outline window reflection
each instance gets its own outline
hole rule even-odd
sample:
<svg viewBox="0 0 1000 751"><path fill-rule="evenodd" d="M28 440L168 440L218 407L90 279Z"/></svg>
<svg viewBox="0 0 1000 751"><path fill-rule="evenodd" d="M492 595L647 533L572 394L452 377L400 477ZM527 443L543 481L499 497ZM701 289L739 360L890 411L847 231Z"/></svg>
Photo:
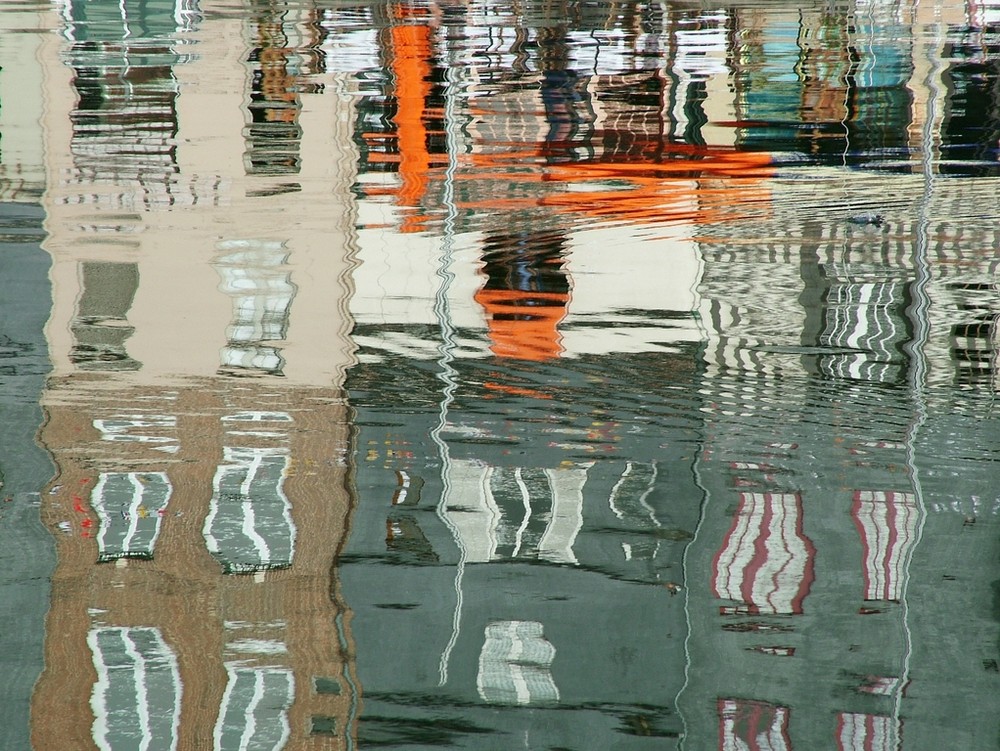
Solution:
<svg viewBox="0 0 1000 751"><path fill-rule="evenodd" d="M127 353L125 344L135 331L127 319L139 282L138 265L134 263L92 262L80 263L82 293L77 304L77 313L71 326L75 341L69 356L71 361L84 370L97 371L128 371L141 369L141 364Z"/></svg>
<svg viewBox="0 0 1000 751"><path fill-rule="evenodd" d="M485 282L474 298L487 313L492 352L498 356L526 360L544 360L558 357L562 351L558 326L566 314L570 301L570 279L564 268L565 239L557 233L525 232L518 235L492 235L484 244L482 257Z"/></svg>
<svg viewBox="0 0 1000 751"><path fill-rule="evenodd" d="M814 578L815 547L802 531L802 500L797 494L779 493L740 493L733 524L715 558L713 570L713 592L718 597L742 603L741 612L752 614L800 614Z"/></svg>
<svg viewBox="0 0 1000 751"><path fill-rule="evenodd" d="M150 627L104 627L91 630L87 638L97 675L91 699L96 714L93 731L93 739L101 751L125 751L129 749L143 748L170 751L177 746L182 691L176 656L164 640L159 629Z"/></svg>
<svg viewBox="0 0 1000 751"><path fill-rule="evenodd" d="M68 20L66 34L70 41L67 59L74 69L77 104L71 115L73 130L71 145L78 182L133 186L140 205L161 206L173 204L178 167L176 151L178 86L172 66L182 58L168 39L179 29L176 5L172 0L105 2L71 0L63 7ZM195 23L196 17L189 13L180 15L181 23Z"/></svg>
<svg viewBox="0 0 1000 751"><path fill-rule="evenodd" d="M221 249L228 251L216 260L215 265L222 279L221 290L233 298L233 319L227 330L228 345L222 350L220 373L228 375L283 375L284 359L281 354L280 344L286 337L291 304L296 291L286 267L288 253L281 242L249 240L242 242L221 243Z"/></svg>

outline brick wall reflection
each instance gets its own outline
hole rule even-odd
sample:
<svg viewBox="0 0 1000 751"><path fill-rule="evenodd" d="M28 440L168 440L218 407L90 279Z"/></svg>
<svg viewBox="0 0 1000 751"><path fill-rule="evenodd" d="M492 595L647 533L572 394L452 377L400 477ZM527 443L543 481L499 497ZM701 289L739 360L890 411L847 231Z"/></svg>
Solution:
<svg viewBox="0 0 1000 751"><path fill-rule="evenodd" d="M57 461L58 473L43 502L43 517L57 540L59 558L47 627L46 666L34 697L34 742L37 748L139 748L143 738L154 747L193 749L238 747L244 732L276 740L286 736L288 749L337 749L343 747L356 697L348 627L351 614L338 599L334 563L344 538L350 511L342 452L346 439L344 405L329 389L277 389L268 380L236 385L232 380L210 379L178 388L113 388L86 376L68 376L53 382L42 439ZM212 505L220 502L217 476L235 446L287 452L280 479L295 530L291 563L262 561L259 566L226 567L225 555L245 554L238 541L225 541L215 555L209 552L206 518ZM284 533L269 520L267 485L244 482L245 494L235 500L223 495L220 503L248 507L241 528L265 548ZM98 542L155 515L160 527L152 546L101 552ZM170 496L116 491L107 478L131 474L138 492L156 476L165 477Z"/></svg>

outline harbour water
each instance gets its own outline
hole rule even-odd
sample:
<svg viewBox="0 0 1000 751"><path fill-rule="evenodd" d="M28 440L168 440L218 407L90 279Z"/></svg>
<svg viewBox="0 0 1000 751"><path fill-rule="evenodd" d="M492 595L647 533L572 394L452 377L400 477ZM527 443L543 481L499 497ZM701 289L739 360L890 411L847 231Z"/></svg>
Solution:
<svg viewBox="0 0 1000 751"><path fill-rule="evenodd" d="M548 0L20 0L0 5L0 670L0 750L610 749L902 751L1000 748L1000 254L1000 1L671 2Z"/></svg>

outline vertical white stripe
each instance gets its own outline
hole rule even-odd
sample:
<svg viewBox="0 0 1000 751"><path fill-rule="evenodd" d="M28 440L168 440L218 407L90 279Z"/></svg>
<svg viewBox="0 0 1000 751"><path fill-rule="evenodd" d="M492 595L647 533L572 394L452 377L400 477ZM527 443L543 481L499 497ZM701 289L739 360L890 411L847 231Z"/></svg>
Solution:
<svg viewBox="0 0 1000 751"><path fill-rule="evenodd" d="M516 558L520 551L524 533L527 529L529 524L532 511L530 499L530 494L526 484L523 480L521 468L515 469L515 479L519 489L520 489L524 513L521 523L515 535L515 546L511 557Z"/></svg>
<svg viewBox="0 0 1000 751"><path fill-rule="evenodd" d="M209 506L209 511L203 524L203 536L206 542L206 547L210 553L218 553L220 550L219 542L212 532L215 519L219 512L222 482L230 467L222 466L218 466L213 481L213 494Z"/></svg>
<svg viewBox="0 0 1000 751"><path fill-rule="evenodd" d="M99 523L99 530L97 538L99 551L106 550L106 538L111 525L104 522L110 519L110 513L106 503L104 503L104 491L108 478L108 473L101 473L97 482L94 487L91 497L92 498L91 505L98 514L100 518ZM97 504L101 504L99 508Z"/></svg>
<svg viewBox="0 0 1000 751"><path fill-rule="evenodd" d="M124 552L129 551L132 547L132 543L138 530L139 510L143 502L143 493L144 489L142 485L139 481L136 473L129 473L127 477L133 489L132 499L128 510L129 518L128 528L122 542L122 547Z"/></svg>
<svg viewBox="0 0 1000 751"><path fill-rule="evenodd" d="M753 538L750 532L752 525L757 522L756 494L741 494L743 502L737 514L733 529L726 539L725 547L718 557L716 568L716 590L719 598L742 601L741 585L744 571L752 558ZM750 551L749 556L745 550L748 540Z"/></svg>
<svg viewBox="0 0 1000 751"><path fill-rule="evenodd" d="M489 489L492 470L477 461L459 460L450 460L446 485L439 508L439 515L450 525L460 547L464 552L465 560L471 562L487 562L494 559L497 547L496 530L500 521L500 515Z"/></svg>
<svg viewBox="0 0 1000 751"><path fill-rule="evenodd" d="M241 495L249 497L251 488L257 472L262 462L263 458L259 452L254 452L250 461L246 466L246 473L240 489Z"/></svg>
<svg viewBox="0 0 1000 751"><path fill-rule="evenodd" d="M520 661L524 652L524 644L515 626L508 629L508 635L511 641L508 661L511 669L510 674L518 704L528 704L531 700L531 692L524 675Z"/></svg>
<svg viewBox="0 0 1000 751"><path fill-rule="evenodd" d="M243 732L240 741L240 749L247 749L256 731L256 719L255 712L264 695L264 672L257 670L253 673L254 679L254 692L243 713L244 722Z"/></svg>
<svg viewBox="0 0 1000 751"><path fill-rule="evenodd" d="M621 476L612 489L609 498L609 508L619 520L623 519L624 515L617 505L617 499L623 485L631 473L633 468L632 462L628 460L626 467Z"/></svg>
<svg viewBox="0 0 1000 751"><path fill-rule="evenodd" d="M270 556L270 549L266 541L257 531L255 527L255 515L252 501L242 501L243 521L241 531L251 542L257 550L262 561L267 562Z"/></svg>
<svg viewBox="0 0 1000 751"><path fill-rule="evenodd" d="M858 297L856 302L851 300L849 294L847 302L851 307L855 313L855 317L854 325L846 340L847 346L856 349L861 347L861 343L867 334L868 330L868 321L865 309L870 301L873 284L861 284L857 286L861 294Z"/></svg>
<svg viewBox="0 0 1000 751"><path fill-rule="evenodd" d="M583 469L561 470L546 469L545 473L547 477L552 495L552 507L550 519L539 543L539 557L554 562L577 564L577 559L573 551L576 538L583 524L582 510L583 502L582 491L587 479L587 471L592 464L586 464Z"/></svg>
<svg viewBox="0 0 1000 751"><path fill-rule="evenodd" d="M87 637L97 675L90 702L95 719L92 728L93 738L100 751L122 751L121 741L111 736L140 731L139 747L130 745L128 751L149 751L151 745L173 751L177 747L182 687L176 658L157 629L152 627L102 627L90 630ZM115 665L114 672L108 667L107 640L117 642L110 650L114 656L120 654L127 658L127 663ZM153 682L159 684L164 677L170 682L169 695L158 694L150 696L148 683ZM109 698L115 685L120 689L130 680L132 689L128 696L119 696L114 706ZM140 635L152 642L143 653L135 637ZM170 719L169 733L163 731L163 719ZM153 723L160 728L154 733ZM121 705L123 697L127 703Z"/></svg>
<svg viewBox="0 0 1000 751"><path fill-rule="evenodd" d="M92 654L97 676L97 680L92 690L91 707L95 718L92 729L92 735L97 746L103 751L107 751L111 748L108 739L109 728L107 722L109 716L108 711L107 695L110 687L110 675L99 644L98 638L101 631L92 629L88 634L87 641Z"/></svg>
<svg viewBox="0 0 1000 751"><path fill-rule="evenodd" d="M137 713L142 739L139 751L147 751L152 740L150 724L148 690L147 692L145 661L136 649L130 634L124 631L120 634L125 644L125 652L132 660L133 666L133 679L137 701Z"/></svg>

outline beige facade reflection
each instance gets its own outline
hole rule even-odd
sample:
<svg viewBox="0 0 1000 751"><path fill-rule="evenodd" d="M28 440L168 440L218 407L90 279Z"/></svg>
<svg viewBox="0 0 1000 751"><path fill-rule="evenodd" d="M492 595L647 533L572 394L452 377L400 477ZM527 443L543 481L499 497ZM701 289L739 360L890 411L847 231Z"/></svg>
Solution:
<svg viewBox="0 0 1000 751"><path fill-rule="evenodd" d="M42 36L34 33L9 33L15 30L32 30L39 27L41 14L26 4L21 8L3 9L7 32L0 43L0 144L0 201L37 201L44 188L45 174L43 144L38 125L42 115L42 96L25 97L24 92L42 91L43 85L39 59Z"/></svg>
<svg viewBox="0 0 1000 751"><path fill-rule="evenodd" d="M247 75L250 55L262 49L271 109L297 84L292 62L309 19L259 13L213 15L212 3L123 4L122 22L167 28L153 49L128 49L126 27L97 51L78 41L115 28L93 3L86 23L70 1L43 44L47 249L52 256L53 308L47 331L55 369L43 400L47 419L40 438L57 462L57 476L43 498L43 517L56 539L59 558L47 624L46 667L33 699L33 742L36 748L236 748L339 749L352 747L359 697L352 659L349 607L339 597L335 564L351 519L346 477L347 420L342 378L350 359L347 308L353 237L351 103L338 76L309 73L325 87L295 98L296 174L249 168L256 84ZM132 56L130 69L101 56L110 49ZM121 154L127 140L143 154Z"/></svg>

